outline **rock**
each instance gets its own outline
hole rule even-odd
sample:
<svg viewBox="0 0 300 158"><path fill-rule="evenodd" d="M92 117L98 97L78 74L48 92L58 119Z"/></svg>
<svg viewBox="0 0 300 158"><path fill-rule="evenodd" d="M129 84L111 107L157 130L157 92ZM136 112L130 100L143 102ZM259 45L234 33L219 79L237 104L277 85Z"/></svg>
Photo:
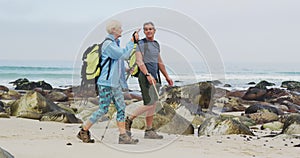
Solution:
<svg viewBox="0 0 300 158"><path fill-rule="evenodd" d="M249 114L256 113L261 110L269 110L267 111L272 112L278 115L282 115L284 113L281 110L275 107L271 106L271 104L263 102L259 103L256 103L252 105L245 110L245 114Z"/></svg>
<svg viewBox="0 0 300 158"><path fill-rule="evenodd" d="M0 118L9 118L10 117L9 114L6 113L5 106L5 102L4 104L1 100L0 102Z"/></svg>
<svg viewBox="0 0 300 158"><path fill-rule="evenodd" d="M180 87L176 86L172 87L163 87L162 90L161 100L163 101L167 101L168 99L168 103L175 102L180 103L182 98L183 99L187 99L191 103L194 105L199 106L203 109L207 109L212 103L211 101L213 96L215 92L215 88L212 83L206 82L201 82L193 84L187 85Z"/></svg>
<svg viewBox="0 0 300 158"><path fill-rule="evenodd" d="M282 123L278 121L273 121L275 122L266 123L262 125L261 129L268 129L273 131L277 131L282 130L283 126L283 123Z"/></svg>
<svg viewBox="0 0 300 158"><path fill-rule="evenodd" d="M227 97L237 97L241 98L245 95L247 91L243 90L234 90L236 91L231 91L226 94Z"/></svg>
<svg viewBox="0 0 300 158"><path fill-rule="evenodd" d="M0 91L7 92L9 91L9 88L5 87L7 86L0 85Z"/></svg>
<svg viewBox="0 0 300 158"><path fill-rule="evenodd" d="M224 87L233 87L229 84L224 84L223 88Z"/></svg>
<svg viewBox="0 0 300 158"><path fill-rule="evenodd" d="M241 104L241 103L239 98L232 97L228 97L226 101L224 102L223 109L222 111L225 112L241 111L243 111L247 108L245 107ZM218 100L215 101L218 102ZM224 98L223 100L225 100Z"/></svg>
<svg viewBox="0 0 300 158"><path fill-rule="evenodd" d="M203 124L202 123L198 130L198 135L224 135L237 134L254 135L247 126L233 119L229 118L223 119L220 117L213 117L206 119Z"/></svg>
<svg viewBox="0 0 300 158"><path fill-rule="evenodd" d="M40 117L40 121L52 121L66 123L82 123L82 121L76 118L74 114L63 112L57 111L53 111L55 112L50 112L43 114L41 118Z"/></svg>
<svg viewBox="0 0 300 158"><path fill-rule="evenodd" d="M256 122L258 124L266 123L276 121L280 120L279 119L278 115L265 109L261 109L263 110L258 110L258 112L244 115L250 118Z"/></svg>
<svg viewBox="0 0 300 158"><path fill-rule="evenodd" d="M246 84L250 85L255 85L257 83L253 82L250 82Z"/></svg>
<svg viewBox="0 0 300 158"><path fill-rule="evenodd" d="M6 112L4 108L4 104L1 100L0 102L0 112Z"/></svg>
<svg viewBox="0 0 300 158"><path fill-rule="evenodd" d="M218 80L214 80L212 81L207 81L208 83L212 83L214 85L218 85L222 84L222 82Z"/></svg>
<svg viewBox="0 0 300 158"><path fill-rule="evenodd" d="M53 101L67 101L68 99L67 95L62 92L54 91L53 91L46 95L47 98Z"/></svg>
<svg viewBox="0 0 300 158"><path fill-rule="evenodd" d="M286 100L282 102L282 104L287 106L288 108L288 112L300 112L300 106L289 101Z"/></svg>
<svg viewBox="0 0 300 158"><path fill-rule="evenodd" d="M39 92L29 91L22 97L18 100L15 101L10 104L11 115L14 116L25 118L36 119L41 119L44 115L48 116L49 114L46 113L52 112L61 114L62 116L62 114L68 117L71 115L74 115L58 106L50 100L42 96ZM79 121L77 120L73 122L72 121L71 119L69 123L78 123Z"/></svg>
<svg viewBox="0 0 300 158"><path fill-rule="evenodd" d="M20 98L21 97L20 93L14 90L9 90L9 91L5 93L0 96L2 98L0 99L9 100L15 100Z"/></svg>
<svg viewBox="0 0 300 158"><path fill-rule="evenodd" d="M263 80L264 81L261 81L257 84L255 86L256 88L263 89L267 89L267 86L273 86L276 84L272 83L271 83L267 81Z"/></svg>
<svg viewBox="0 0 300 158"><path fill-rule="evenodd" d="M44 81L32 82L31 82L26 78L22 78L18 79L12 82L9 82L9 83L14 85L16 90L32 90L36 88L41 88L45 90L51 90L53 89L52 86Z"/></svg>
<svg viewBox="0 0 300 158"><path fill-rule="evenodd" d="M0 147L0 158L13 158L15 157L8 152Z"/></svg>
<svg viewBox="0 0 300 158"><path fill-rule="evenodd" d="M265 98L271 100L269 99L273 99L285 96L289 96L290 94L285 90L277 88L270 88L269 90L268 88L266 95L265 93Z"/></svg>
<svg viewBox="0 0 300 158"><path fill-rule="evenodd" d="M283 83L282 81L281 87L286 88L289 90L293 91L297 91L300 92L300 82L296 81L284 81Z"/></svg>
<svg viewBox="0 0 300 158"><path fill-rule="evenodd" d="M160 132L162 132L170 134L193 134L194 131L190 121L189 121L183 117L176 113L176 112L169 104L165 103L164 104L164 108L160 108L158 104L157 110L158 110L153 119L153 128ZM132 126L132 128L144 130L146 126L145 123L145 116L141 115L134 119ZM127 113L131 114L130 113L140 106L142 106L142 102L137 102L133 104L128 106L127 107Z"/></svg>
<svg viewBox="0 0 300 158"><path fill-rule="evenodd" d="M253 126L256 125L256 122L250 118L243 116L236 116L230 115L222 114L219 116L223 119L229 119L229 118L237 121L240 122L245 125L249 127L249 126Z"/></svg>
<svg viewBox="0 0 300 158"><path fill-rule="evenodd" d="M298 114L295 114L288 116L286 120L284 122L283 128L281 133L286 134L300 134L300 115Z"/></svg>
<svg viewBox="0 0 300 158"><path fill-rule="evenodd" d="M265 99L264 96L267 92L267 90L265 89L263 89L255 87L250 87L242 98L242 99L249 100L263 101Z"/></svg>

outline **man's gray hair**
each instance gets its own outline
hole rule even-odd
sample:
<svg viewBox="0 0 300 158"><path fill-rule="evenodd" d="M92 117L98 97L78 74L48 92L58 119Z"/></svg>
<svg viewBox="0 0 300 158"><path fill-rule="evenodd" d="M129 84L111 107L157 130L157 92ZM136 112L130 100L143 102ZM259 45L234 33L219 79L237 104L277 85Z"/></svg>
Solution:
<svg viewBox="0 0 300 158"><path fill-rule="evenodd" d="M116 29L120 27L121 27L121 22L120 22L116 20L112 20L108 22L106 26L106 29L107 33L112 34L114 29Z"/></svg>
<svg viewBox="0 0 300 158"><path fill-rule="evenodd" d="M155 30L155 26L153 22L149 21L150 22L145 22L143 25L143 29L144 29L146 25L152 25Z"/></svg>

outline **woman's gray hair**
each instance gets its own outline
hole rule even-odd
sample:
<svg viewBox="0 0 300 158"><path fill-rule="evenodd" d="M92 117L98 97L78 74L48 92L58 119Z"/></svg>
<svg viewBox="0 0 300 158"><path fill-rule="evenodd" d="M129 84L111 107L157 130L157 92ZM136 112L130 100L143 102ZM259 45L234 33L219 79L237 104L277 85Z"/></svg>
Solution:
<svg viewBox="0 0 300 158"><path fill-rule="evenodd" d="M106 29L107 33L112 34L114 29L116 29L120 27L121 27L121 22L120 22L116 20L112 20L108 22L106 26Z"/></svg>
<svg viewBox="0 0 300 158"><path fill-rule="evenodd" d="M150 22L145 22L143 25L143 29L144 29L146 25L152 25L155 30L155 26L153 22L149 21Z"/></svg>

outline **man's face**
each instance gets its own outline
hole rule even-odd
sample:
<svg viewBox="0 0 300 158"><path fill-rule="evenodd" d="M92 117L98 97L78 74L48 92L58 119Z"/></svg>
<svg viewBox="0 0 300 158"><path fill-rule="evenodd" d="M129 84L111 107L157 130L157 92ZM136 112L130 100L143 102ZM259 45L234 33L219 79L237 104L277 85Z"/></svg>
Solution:
<svg viewBox="0 0 300 158"><path fill-rule="evenodd" d="M150 38L154 38L155 30L155 28L150 24L146 25L144 27L144 34L147 36L145 37L152 39Z"/></svg>

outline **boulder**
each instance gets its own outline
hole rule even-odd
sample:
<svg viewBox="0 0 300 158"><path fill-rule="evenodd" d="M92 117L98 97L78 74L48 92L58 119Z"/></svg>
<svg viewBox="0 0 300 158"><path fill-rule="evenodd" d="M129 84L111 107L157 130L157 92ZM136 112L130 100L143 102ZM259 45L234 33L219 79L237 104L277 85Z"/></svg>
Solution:
<svg viewBox="0 0 300 158"><path fill-rule="evenodd" d="M14 156L5 150L0 147L0 158L14 158Z"/></svg>
<svg viewBox="0 0 300 158"><path fill-rule="evenodd" d="M50 112L46 113L41 116L40 121L52 121L66 123L82 123L82 121L76 118L74 114L69 113L65 112L55 111L54 112Z"/></svg>
<svg viewBox="0 0 300 158"><path fill-rule="evenodd" d="M67 101L68 100L68 96L62 92L57 91L53 91L46 95L47 98L53 101Z"/></svg>
<svg viewBox="0 0 300 158"><path fill-rule="evenodd" d="M20 98L21 97L20 93L14 90L10 90L5 93L2 93L0 96L1 99L8 100L15 100Z"/></svg>
<svg viewBox="0 0 300 158"><path fill-rule="evenodd" d="M25 118L36 119L40 119L45 115L47 116L52 114L53 113L48 114L46 113L52 112L56 112L60 114L60 115L64 114L67 118L71 118L70 115L74 115L58 106L50 100L41 95L40 93L32 91L29 91L22 97L18 100L15 101L11 103L10 104L11 115L14 116ZM73 119L68 121L70 122L68 123L75 123L82 122L79 120L74 121L74 119Z"/></svg>
<svg viewBox="0 0 300 158"><path fill-rule="evenodd" d="M193 84L192 84L179 87L178 86L170 87L163 87L162 90L161 100L164 101L168 101L169 105L172 102L181 102L181 99L186 99L194 105L199 106L203 109L208 109L211 104L212 106L212 98L215 93L215 88L213 84L209 82L201 82Z"/></svg>
<svg viewBox="0 0 300 158"><path fill-rule="evenodd" d="M243 104L241 104L241 102L240 102L240 98L236 98L236 97L228 97L228 98L223 98L224 99L220 98L219 100L216 100L218 102L219 101L219 104L223 104L221 107L223 107L223 110L222 110L223 112L244 111L246 109L246 107L245 108ZM224 102L222 102L220 103L220 101L219 100L222 99ZM220 106L220 105L219 105Z"/></svg>
<svg viewBox="0 0 300 158"><path fill-rule="evenodd" d="M264 97L267 92L267 90L265 89L263 89L255 87L252 87L248 88L248 89L245 94L242 98L242 99L249 100L263 101L265 99Z"/></svg>
<svg viewBox="0 0 300 158"><path fill-rule="evenodd" d="M300 82L296 81L284 81L283 83L282 81L281 87L286 88L289 90L294 91L300 92Z"/></svg>
<svg viewBox="0 0 300 158"><path fill-rule="evenodd" d="M283 134L300 134L300 115L298 114L293 114L289 116L288 116L284 122L284 123L282 131Z"/></svg>
<svg viewBox="0 0 300 158"><path fill-rule="evenodd" d="M7 86L0 85L0 91L7 92L9 91L9 88L5 87Z"/></svg>
<svg viewBox="0 0 300 158"><path fill-rule="evenodd" d="M199 136L204 135L224 135L237 134L254 135L247 126L238 121L231 118L213 117L206 119L200 126L198 129L198 134Z"/></svg>
<svg viewBox="0 0 300 158"><path fill-rule="evenodd" d="M271 122L263 124L261 128L263 130L264 129L268 129L274 131L278 131L282 130L283 126L283 123L278 121L273 121L275 122Z"/></svg>
<svg viewBox="0 0 300 158"><path fill-rule="evenodd" d="M154 115L153 122L153 128L160 132L162 132L170 134L193 134L194 131L190 121L189 121L182 116L176 113L176 112L171 106L166 103L164 103L163 108L159 107L159 104L157 107L157 111ZM140 115L133 121L132 128L141 129L141 130L145 129L146 126L145 121L145 117L144 115ZM142 102L137 102L127 106L126 110L129 114L137 108L139 107L137 106L142 106Z"/></svg>
<svg viewBox="0 0 300 158"><path fill-rule="evenodd" d="M263 110L259 110L255 113L248 114L244 115L250 118L256 122L257 124L261 124L275 121L278 121L279 119L278 115L265 109L261 109Z"/></svg>
<svg viewBox="0 0 300 158"><path fill-rule="evenodd" d="M275 84L273 83L271 83L267 81L263 80L264 81L261 81L257 84L255 86L256 88L263 89L267 89L267 86L275 86Z"/></svg>
<svg viewBox="0 0 300 158"><path fill-rule="evenodd" d="M256 83L252 81L253 82L249 82L246 84L251 85L255 85Z"/></svg>
<svg viewBox="0 0 300 158"><path fill-rule="evenodd" d="M265 98L268 99L273 99L278 98L283 96L287 96L290 95L286 90L277 88L270 88L269 90L268 88L266 95L265 93Z"/></svg>
<svg viewBox="0 0 300 158"><path fill-rule="evenodd" d="M1 100L0 103L0 118L9 118L9 116L6 112L5 107L5 102L4 104Z"/></svg>
<svg viewBox="0 0 300 158"><path fill-rule="evenodd" d="M245 114L249 114L256 113L261 110L266 110L270 112L272 112L278 115L282 115L284 113L281 110L273 106L271 106L271 104L264 102L259 102L261 103L256 103L252 105L245 110Z"/></svg>
<svg viewBox="0 0 300 158"><path fill-rule="evenodd" d="M51 90L53 89L51 85L48 83L47 83L44 81L31 82L26 78L21 78L16 80L8 83L13 84L13 86L17 86L14 88L17 90L32 90L36 88L41 88L45 90Z"/></svg>
<svg viewBox="0 0 300 158"><path fill-rule="evenodd" d="M246 94L246 90L236 90L228 92L226 94L227 97L236 97L241 98Z"/></svg>

